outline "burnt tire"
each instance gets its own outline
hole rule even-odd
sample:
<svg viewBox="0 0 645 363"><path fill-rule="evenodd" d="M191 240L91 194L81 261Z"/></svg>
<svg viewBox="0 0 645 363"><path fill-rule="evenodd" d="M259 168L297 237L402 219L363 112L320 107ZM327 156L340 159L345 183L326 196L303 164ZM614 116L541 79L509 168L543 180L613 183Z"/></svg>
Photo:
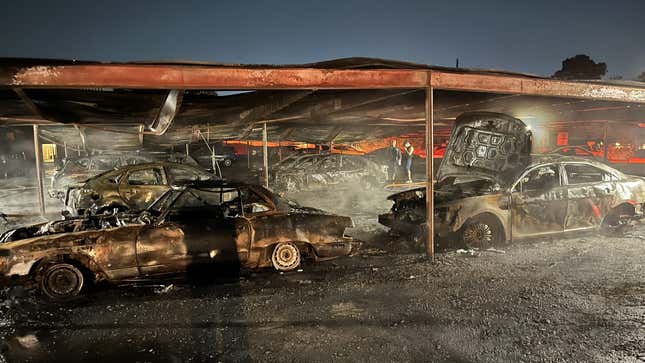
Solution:
<svg viewBox="0 0 645 363"><path fill-rule="evenodd" d="M627 205L623 204L615 208L608 213L603 220L600 227L601 232L607 235L620 234L629 226L629 222L635 214L635 210L631 205Z"/></svg>
<svg viewBox="0 0 645 363"><path fill-rule="evenodd" d="M54 263L44 267L39 278L39 288L48 299L61 301L68 300L79 295L85 284L85 278L81 270L72 264L66 263Z"/></svg>
<svg viewBox="0 0 645 363"><path fill-rule="evenodd" d="M275 269L281 271L291 271L297 268L300 264L301 260L301 256L299 248L295 244L291 242L282 242L277 245L274 249L272 255L272 263Z"/></svg>
<svg viewBox="0 0 645 363"><path fill-rule="evenodd" d="M469 219L461 229L461 240L464 246L468 248L473 248L486 249L491 247L500 245L505 239L503 235L503 230L497 218L491 215L486 214L482 214Z"/></svg>

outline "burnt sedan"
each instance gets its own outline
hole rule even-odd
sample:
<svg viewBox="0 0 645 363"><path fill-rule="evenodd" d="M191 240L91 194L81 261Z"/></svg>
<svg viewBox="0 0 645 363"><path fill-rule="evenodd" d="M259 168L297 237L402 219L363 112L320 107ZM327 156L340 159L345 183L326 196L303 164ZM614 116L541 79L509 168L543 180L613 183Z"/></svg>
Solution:
<svg viewBox="0 0 645 363"><path fill-rule="evenodd" d="M387 178L386 168L363 156L357 155L331 154L305 154L285 159L270 170L270 179L275 190L282 192L294 192L302 190L315 190L328 186L341 187L359 187L365 189L370 189L382 184Z"/></svg>
<svg viewBox="0 0 645 363"><path fill-rule="evenodd" d="M456 238L469 247L486 247L523 238L597 229L602 227L613 228L628 220L642 217L645 200L645 179L624 174L600 162L572 156L544 155L530 155L530 133L522 121L502 114L475 113L461 116L458 120L437 176L434 217L435 233L440 238ZM395 202L390 212L379 216L379 222L397 231L424 237L426 228L425 187L394 194L388 198Z"/></svg>
<svg viewBox="0 0 645 363"><path fill-rule="evenodd" d="M345 235L345 229L353 225L351 218L330 214L316 209L303 207L282 198L259 186L216 181L168 191L142 213L134 214L93 215L20 228L6 232L0 241L0 271L5 282L35 282L46 296L53 298L68 298L79 294L89 282L101 281L120 282L186 272L193 267L208 264L234 263L241 268L255 269L273 266L276 270L287 271L296 269L304 257L318 261L348 255L357 247L357 242Z"/></svg>
<svg viewBox="0 0 645 363"><path fill-rule="evenodd" d="M173 186L179 186L189 184L197 181L214 180L218 178L200 167L168 162L156 162L130 165L106 172L89 179L82 185L78 187L70 187L67 192L65 200L66 210L72 215L78 215L88 212L92 214L110 212L114 210L123 211L128 210L136 212L145 209L161 195L167 191Z"/></svg>

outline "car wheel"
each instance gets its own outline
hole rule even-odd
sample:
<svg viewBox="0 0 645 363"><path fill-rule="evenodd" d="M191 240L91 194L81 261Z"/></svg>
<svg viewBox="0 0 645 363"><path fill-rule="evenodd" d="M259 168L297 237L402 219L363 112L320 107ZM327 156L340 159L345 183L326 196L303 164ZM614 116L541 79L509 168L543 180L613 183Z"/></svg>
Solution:
<svg viewBox="0 0 645 363"><path fill-rule="evenodd" d="M629 220L634 216L635 212L633 207L626 205L622 205L615 208L611 211L606 216L603 220L600 228L602 233L609 234L613 234L620 233L629 226Z"/></svg>
<svg viewBox="0 0 645 363"><path fill-rule="evenodd" d="M47 297L53 300L64 300L72 298L78 295L81 291L84 285L84 277L82 272L76 267L67 263L56 263L45 267L40 278L40 289Z"/></svg>
<svg viewBox="0 0 645 363"><path fill-rule="evenodd" d="M475 248L486 249L496 245L503 241L502 235L502 230L496 218L488 215L481 215L470 219L462 228L462 241L465 246L469 248Z"/></svg>
<svg viewBox="0 0 645 363"><path fill-rule="evenodd" d="M288 242L282 242L277 245L273 251L272 256L272 261L274 268L280 271L290 271L295 269L300 265L301 257L300 252L298 248L294 243Z"/></svg>
<svg viewBox="0 0 645 363"><path fill-rule="evenodd" d="M223 166L230 167L232 164L232 160L230 159L224 159L223 164L225 165Z"/></svg>

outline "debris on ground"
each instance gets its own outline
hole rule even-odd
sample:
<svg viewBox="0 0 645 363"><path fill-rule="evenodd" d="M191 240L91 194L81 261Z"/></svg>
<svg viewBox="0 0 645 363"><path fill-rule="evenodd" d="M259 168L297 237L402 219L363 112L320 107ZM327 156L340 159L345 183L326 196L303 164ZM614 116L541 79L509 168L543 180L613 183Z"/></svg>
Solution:
<svg viewBox="0 0 645 363"><path fill-rule="evenodd" d="M156 294L165 294L170 292L176 289L175 285L173 284L169 284L171 285L165 285L167 286L162 285L158 288L154 290Z"/></svg>
<svg viewBox="0 0 645 363"><path fill-rule="evenodd" d="M504 254L507 252L503 250L499 250L491 247L491 248L486 249L485 251L488 252L496 253L500 254Z"/></svg>
<svg viewBox="0 0 645 363"><path fill-rule="evenodd" d="M457 254L462 255L466 255L469 257L478 257L479 255L478 250L476 249L471 249L458 249L454 252Z"/></svg>

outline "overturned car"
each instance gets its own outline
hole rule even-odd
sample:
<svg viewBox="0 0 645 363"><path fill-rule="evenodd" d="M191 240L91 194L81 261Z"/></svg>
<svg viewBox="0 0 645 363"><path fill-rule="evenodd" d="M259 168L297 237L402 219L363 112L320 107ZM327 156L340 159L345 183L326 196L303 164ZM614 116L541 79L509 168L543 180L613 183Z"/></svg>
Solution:
<svg viewBox="0 0 645 363"><path fill-rule="evenodd" d="M438 171L434 192L434 217L435 235L442 239L456 239L467 246L484 248L516 239L594 229L601 227L613 228L627 220L643 217L645 205L645 179L624 174L598 161L573 156L549 155L531 155L531 135L523 122L507 115L492 113L469 113L458 117L446 154ZM394 202L390 212L379 216L379 222L395 231L421 237L426 236L426 189L420 188L392 195L388 198Z"/></svg>
<svg viewBox="0 0 645 363"><path fill-rule="evenodd" d="M143 212L95 215L45 223L6 231L0 239L0 273L5 283L22 283L35 282L46 296L56 299L73 297L91 282L100 281L121 282L188 272L199 266L225 263L252 269L272 266L281 272L296 269L305 257L318 261L349 255L359 244L345 234L345 229L354 226L350 217L333 215L316 209L303 207L282 198L259 186L218 181L211 181L190 186L168 190Z"/></svg>

